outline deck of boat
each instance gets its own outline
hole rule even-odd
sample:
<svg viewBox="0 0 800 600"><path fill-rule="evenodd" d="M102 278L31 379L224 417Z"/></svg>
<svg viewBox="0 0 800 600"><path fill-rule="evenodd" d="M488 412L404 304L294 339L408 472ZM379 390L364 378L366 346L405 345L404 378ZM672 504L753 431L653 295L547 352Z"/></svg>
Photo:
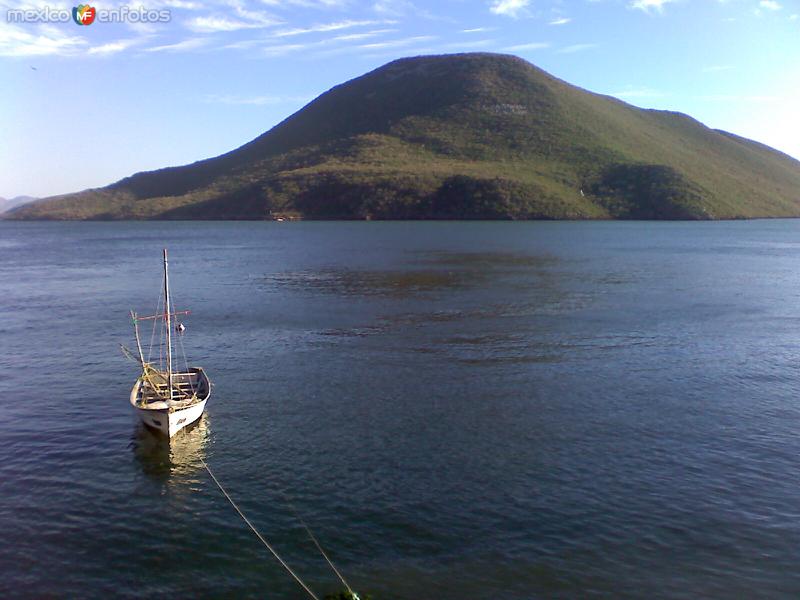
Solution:
<svg viewBox="0 0 800 600"><path fill-rule="evenodd" d="M183 373L173 373L173 386L171 404L167 405L168 385L166 375L159 373L157 377L142 381L137 397L136 406L153 410L162 410L171 406L177 408L188 406L208 396L208 381L201 369L195 368Z"/></svg>

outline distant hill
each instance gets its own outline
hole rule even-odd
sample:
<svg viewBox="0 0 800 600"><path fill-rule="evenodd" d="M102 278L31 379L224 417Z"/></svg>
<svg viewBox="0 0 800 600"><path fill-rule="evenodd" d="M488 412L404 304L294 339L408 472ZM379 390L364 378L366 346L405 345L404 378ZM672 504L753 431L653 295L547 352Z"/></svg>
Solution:
<svg viewBox="0 0 800 600"><path fill-rule="evenodd" d="M20 206L24 204L32 201L37 199L35 197L27 196L17 196L10 199L0 197L0 213L3 213L16 207Z"/></svg>
<svg viewBox="0 0 800 600"><path fill-rule="evenodd" d="M277 217L369 219L521 219L556 218L699 219L800 216L800 162L766 146L708 127L684 114L636 108L616 99L576 88L516 57L491 54L461 54L400 59L330 90L266 133L230 153L184 166L136 174L106 187L52 198L15 209L5 217L19 219L261 219Z"/></svg>

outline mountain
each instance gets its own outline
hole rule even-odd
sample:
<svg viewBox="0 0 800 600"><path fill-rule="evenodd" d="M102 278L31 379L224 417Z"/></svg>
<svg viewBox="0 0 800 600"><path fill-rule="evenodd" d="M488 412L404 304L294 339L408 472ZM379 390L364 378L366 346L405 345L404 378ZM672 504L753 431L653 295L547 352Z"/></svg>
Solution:
<svg viewBox="0 0 800 600"><path fill-rule="evenodd" d="M400 59L332 89L258 138L227 154L183 166L136 174L106 187L52 198L13 210L7 217L18 219L263 219L273 217L379 219L460 218L516 219L578 218L697 219L800 216L800 162L761 144L710 128L684 114L636 108L616 99L576 88L513 56L478 53Z"/></svg>
<svg viewBox="0 0 800 600"><path fill-rule="evenodd" d="M10 199L0 197L0 213L3 213L23 204L36 200L36 198L29 196L17 196Z"/></svg>

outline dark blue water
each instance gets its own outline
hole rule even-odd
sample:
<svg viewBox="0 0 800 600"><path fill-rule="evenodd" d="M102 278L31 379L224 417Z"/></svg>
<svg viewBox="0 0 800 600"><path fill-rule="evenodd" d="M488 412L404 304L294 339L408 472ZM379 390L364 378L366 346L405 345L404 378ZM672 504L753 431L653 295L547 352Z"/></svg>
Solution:
<svg viewBox="0 0 800 600"><path fill-rule="evenodd" d="M800 220L718 223L0 223L0 597L183 597L302 598L301 591L233 512L198 462L202 456L263 533L321 596L338 587L281 494L287 493L350 582L376 599L681 598L796 598L800 593L800 343ZM176 304L192 309L184 339L192 363L205 366L216 386L202 423L167 444L137 426L127 399L137 368L119 353L118 343L133 344L127 310L151 311L160 291L160 248L169 245Z"/></svg>

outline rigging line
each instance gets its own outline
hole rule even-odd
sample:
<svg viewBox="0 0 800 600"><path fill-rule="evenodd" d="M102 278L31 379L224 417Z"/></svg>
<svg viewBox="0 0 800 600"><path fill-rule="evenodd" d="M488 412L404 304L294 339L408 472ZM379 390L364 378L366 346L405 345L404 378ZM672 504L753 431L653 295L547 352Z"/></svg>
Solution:
<svg viewBox="0 0 800 600"><path fill-rule="evenodd" d="M189 371L188 361L186 357L185 350L183 342L183 334L177 335L182 357L184 362L185 372ZM178 312L177 308L178 304L174 299L174 294L171 294L172 300L173 302L174 312ZM181 322L177 320L176 316L176 328Z"/></svg>
<svg viewBox="0 0 800 600"><path fill-rule="evenodd" d="M304 590L315 600L320 600L314 593L284 561L267 541L247 518L223 487L217 479L211 470L202 458L198 458L217 486L226 498L245 522L260 540L280 563L293 577Z"/></svg>
<svg viewBox="0 0 800 600"><path fill-rule="evenodd" d="M150 362L151 356L152 358L153 347L155 339L156 327L156 320L154 320L152 328L151 337L148 352L147 362ZM156 311L159 309L156 307Z"/></svg>
<svg viewBox="0 0 800 600"><path fill-rule="evenodd" d="M189 373L189 369L188 360L186 356L184 343L183 342L183 335L181 332L178 336L178 339L181 355L183 359L184 368L184 372ZM191 376L189 376L189 385L193 396L197 393L197 388L193 382ZM173 299L173 306L178 306L174 301L174 295L172 295Z"/></svg>
<svg viewBox="0 0 800 600"><path fill-rule="evenodd" d="M179 345L181 354L183 358L185 370L186 373L190 373L188 363L185 352L182 338L182 334L178 336ZM194 396L197 392L197 390L192 380L191 375L189 375L188 378L189 386Z"/></svg>
<svg viewBox="0 0 800 600"><path fill-rule="evenodd" d="M279 491L299 522L301 523L306 532L328 564L343 584L354 598L358 599L358 595L353 590L330 559L318 540L314 535L306 523L302 518L285 492L279 489Z"/></svg>
<svg viewBox="0 0 800 600"><path fill-rule="evenodd" d="M182 339L180 341L181 352L183 356L185 368L185 373L190 373L188 362L184 349L184 345ZM190 374L189 376L189 385L193 395L197 393L198 389ZM198 382L199 384L199 377Z"/></svg>
<svg viewBox="0 0 800 600"><path fill-rule="evenodd" d="M148 361L149 363L152 354L153 344L154 344L156 327L158 319L153 319L152 333L151 336L150 347L148 353ZM155 314L159 314L159 310L161 303L161 295L159 294L157 301L156 311ZM162 275L161 288L163 288L163 273Z"/></svg>

